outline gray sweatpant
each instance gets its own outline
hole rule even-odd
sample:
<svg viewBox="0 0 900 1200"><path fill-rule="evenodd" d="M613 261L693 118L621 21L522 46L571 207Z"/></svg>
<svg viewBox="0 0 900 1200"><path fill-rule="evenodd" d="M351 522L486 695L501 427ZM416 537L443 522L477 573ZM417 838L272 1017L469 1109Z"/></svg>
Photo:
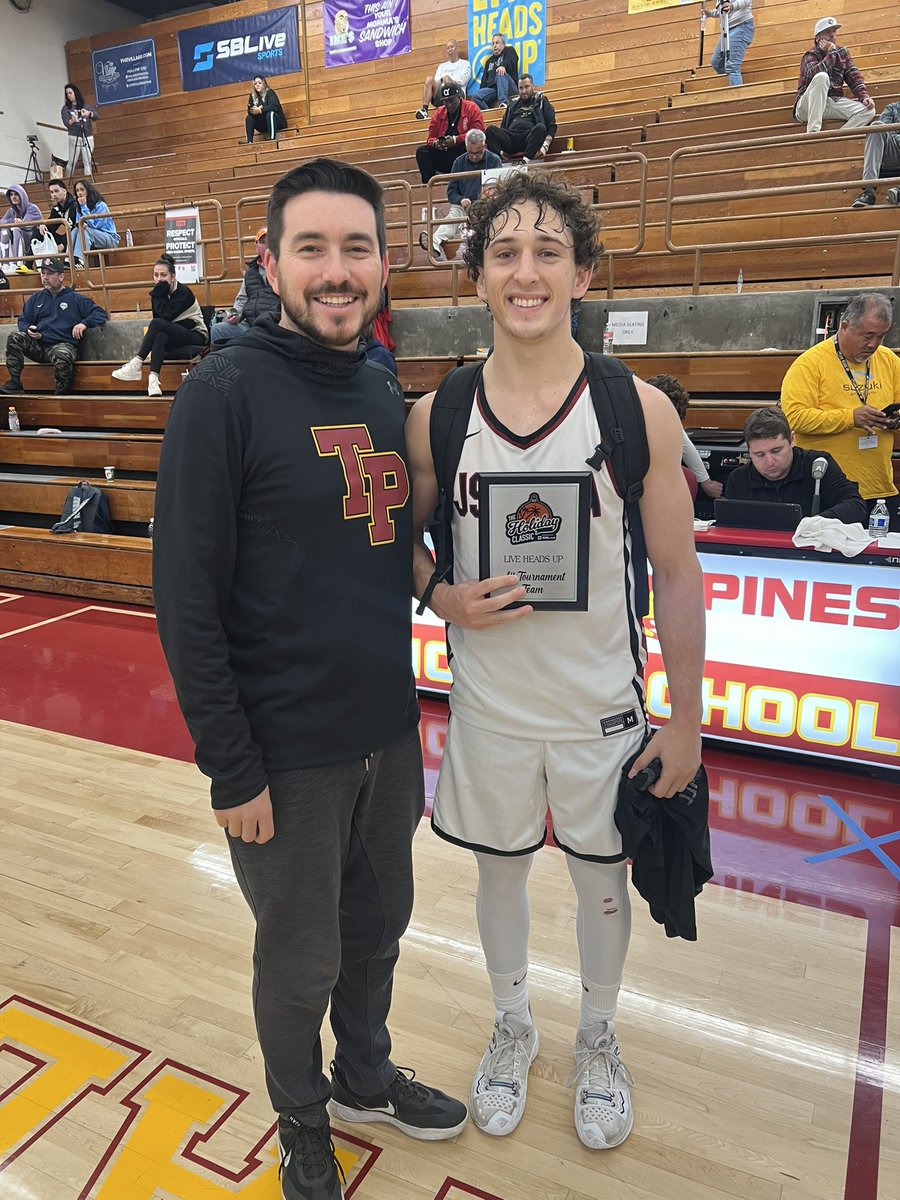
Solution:
<svg viewBox="0 0 900 1200"><path fill-rule="evenodd" d="M310 1125L325 1125L331 1082L323 1075L320 1029L330 999L330 1018L337 1044L335 1059L352 1092L365 1097L383 1091L396 1074L390 1060L391 1041L386 1025L400 940L410 920L413 897L411 842L424 808L423 766L417 730L363 760L269 774L276 835L263 845L228 838L236 878L256 920L253 995L255 1017L272 1107Z"/></svg>

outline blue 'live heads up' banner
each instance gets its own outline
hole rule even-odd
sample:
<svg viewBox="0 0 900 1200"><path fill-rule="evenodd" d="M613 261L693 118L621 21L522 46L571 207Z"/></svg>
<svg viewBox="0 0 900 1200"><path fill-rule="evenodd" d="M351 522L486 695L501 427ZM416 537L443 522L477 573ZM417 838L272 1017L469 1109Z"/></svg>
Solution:
<svg viewBox="0 0 900 1200"><path fill-rule="evenodd" d="M468 0L468 48L473 78L480 81L486 60L492 54L491 43L494 34L502 34L508 45L514 46L518 54L519 74L530 73L536 85L544 84L546 71L546 48L547 0Z"/></svg>
<svg viewBox="0 0 900 1200"><path fill-rule="evenodd" d="M292 6L238 19L179 31L178 36L182 89L189 91L238 82L251 81L255 75L271 76L300 71L300 61L297 6Z"/></svg>
<svg viewBox="0 0 900 1200"><path fill-rule="evenodd" d="M160 92L155 51L154 39L144 39L139 41L115 46L92 52L92 60L96 101L99 106L103 105L159 96Z"/></svg>

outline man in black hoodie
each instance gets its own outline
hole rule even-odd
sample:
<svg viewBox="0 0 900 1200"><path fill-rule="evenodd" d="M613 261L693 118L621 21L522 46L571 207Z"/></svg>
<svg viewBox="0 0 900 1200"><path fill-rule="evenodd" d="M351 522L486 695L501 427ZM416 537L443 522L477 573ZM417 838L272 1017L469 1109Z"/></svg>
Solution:
<svg viewBox="0 0 900 1200"><path fill-rule="evenodd" d="M423 1140L453 1137L467 1122L466 1105L406 1077L391 1063L387 1018L398 946L412 907L411 841L423 809L423 777L410 649L411 514L402 393L392 374L367 362L357 338L377 313L388 272L382 190L360 169L320 158L291 171L275 185L269 202L266 273L283 306L280 322L263 316L246 335L201 362L178 392L162 448L155 507L154 586L160 634L201 770L210 776L213 808L227 834L236 876L256 919L253 1002L270 1097L278 1115L285 1200L337 1200L342 1195L325 1108L346 1121L385 1121ZM337 1045L330 1081L322 1074L320 1026L329 1003Z"/></svg>
<svg viewBox="0 0 900 1200"><path fill-rule="evenodd" d="M56 240L58 249L62 254L68 250L67 230L74 230L78 220L77 201L69 191L64 182L60 180L52 180L48 186L48 193L52 204L47 222L38 227L42 236L49 232ZM76 260L77 265L81 266L81 260Z"/></svg>
<svg viewBox="0 0 900 1200"><path fill-rule="evenodd" d="M753 412L744 424L744 432L750 463L738 467L729 475L725 488L725 499L780 502L800 505L804 516L811 516L815 486L813 464L817 459L826 461L826 468L820 482L821 516L835 519L847 524L866 523L867 509L856 483L848 479L831 455L824 451L794 447L791 426L779 408L761 408Z"/></svg>

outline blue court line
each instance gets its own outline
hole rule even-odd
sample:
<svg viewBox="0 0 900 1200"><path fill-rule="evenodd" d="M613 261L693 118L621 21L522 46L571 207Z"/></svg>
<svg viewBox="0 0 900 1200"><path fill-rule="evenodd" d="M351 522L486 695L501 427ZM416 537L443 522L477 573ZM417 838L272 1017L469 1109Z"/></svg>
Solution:
<svg viewBox="0 0 900 1200"><path fill-rule="evenodd" d="M842 809L833 798L822 794L820 798L858 838L859 842L805 858L805 861L812 864L864 850L870 850L874 856L889 872L900 883L900 867L882 850L881 845L900 839L900 831L874 838L865 833L861 826Z"/></svg>

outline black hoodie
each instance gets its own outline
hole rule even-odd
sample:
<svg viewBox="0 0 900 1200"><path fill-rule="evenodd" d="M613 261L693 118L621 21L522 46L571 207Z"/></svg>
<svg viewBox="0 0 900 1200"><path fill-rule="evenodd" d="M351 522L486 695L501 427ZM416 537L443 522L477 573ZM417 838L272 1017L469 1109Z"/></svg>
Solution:
<svg viewBox="0 0 900 1200"><path fill-rule="evenodd" d="M418 718L410 651L412 534L402 392L393 376L358 353L328 351L265 317L240 339L204 359L178 391L164 438L156 491L153 580L160 635L201 770L212 778L212 806L225 809L249 801L266 786L268 772L336 763L365 756L415 727Z"/></svg>

